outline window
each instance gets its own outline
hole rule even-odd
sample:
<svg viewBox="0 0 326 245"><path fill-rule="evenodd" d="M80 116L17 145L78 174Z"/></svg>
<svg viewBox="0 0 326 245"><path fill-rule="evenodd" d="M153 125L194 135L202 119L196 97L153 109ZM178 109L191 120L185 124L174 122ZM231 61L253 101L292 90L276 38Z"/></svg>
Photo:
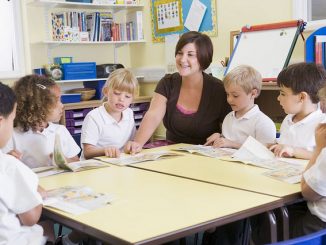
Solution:
<svg viewBox="0 0 326 245"><path fill-rule="evenodd" d="M0 45L0 78L14 78L23 75L24 71L24 63L23 40L22 23L20 17L20 1L12 0L0 0L0 28L1 32Z"/></svg>
<svg viewBox="0 0 326 245"><path fill-rule="evenodd" d="M326 26L326 1L324 0L292 0L293 2L293 18L296 19L302 19L305 21L307 21L307 25L306 29L309 30L314 30L324 26Z"/></svg>

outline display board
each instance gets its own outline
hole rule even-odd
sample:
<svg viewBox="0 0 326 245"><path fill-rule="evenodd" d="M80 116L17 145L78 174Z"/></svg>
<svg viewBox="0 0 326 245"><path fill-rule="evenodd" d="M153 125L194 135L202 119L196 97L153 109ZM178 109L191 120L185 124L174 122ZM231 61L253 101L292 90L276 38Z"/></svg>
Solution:
<svg viewBox="0 0 326 245"><path fill-rule="evenodd" d="M299 35L304 29L304 21L288 21L290 22L285 22L261 25L243 27L240 33L233 51L225 74L226 74L234 68L240 65L249 65L255 68L261 73L264 80L275 80L280 71L287 66Z"/></svg>
<svg viewBox="0 0 326 245"><path fill-rule="evenodd" d="M151 12L152 34L152 38L154 42L160 42L164 41L164 36L172 34L180 34L189 31L184 25L190 9L192 4L194 0L151 0ZM216 18L217 20L216 7L216 0L199 0L201 4L205 6L206 9L198 31L206 34L212 36L217 35Z"/></svg>

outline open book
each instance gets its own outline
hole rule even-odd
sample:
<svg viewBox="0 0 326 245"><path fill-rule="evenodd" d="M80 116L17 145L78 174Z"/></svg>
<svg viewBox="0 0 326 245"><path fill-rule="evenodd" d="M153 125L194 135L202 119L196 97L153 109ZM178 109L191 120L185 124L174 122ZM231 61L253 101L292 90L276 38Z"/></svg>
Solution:
<svg viewBox="0 0 326 245"><path fill-rule="evenodd" d="M129 165L141 162L148 161L152 161L165 158L177 156L181 156L180 154L168 151L157 151L159 152L155 152L141 153L133 155L125 154L121 154L119 158L112 158L104 156L99 157L95 157L95 159L109 163L118 165L120 166Z"/></svg>
<svg viewBox="0 0 326 245"><path fill-rule="evenodd" d="M91 159L89 160L79 161L68 163L63 153L62 154L60 139L59 135L56 135L55 138L54 150L53 155L52 166L48 166L36 168L31 169L40 177L43 177L61 173L64 172L70 171L74 172L103 167L107 167L110 165L103 163L103 162Z"/></svg>
<svg viewBox="0 0 326 245"><path fill-rule="evenodd" d="M274 153L254 138L249 136L242 146L229 158L223 158L223 160L234 161L239 161L247 164L251 164L260 167L269 169L270 171L264 173L264 175L284 181L290 183L296 183L300 182L302 173L309 160L298 159L292 158L279 158L275 157Z"/></svg>
<svg viewBox="0 0 326 245"><path fill-rule="evenodd" d="M188 145L190 146L179 147L172 150L181 151L185 151L193 154L197 154L214 158L219 158L225 156L231 156L237 150L230 148L213 148L212 146L196 145Z"/></svg>
<svg viewBox="0 0 326 245"><path fill-rule="evenodd" d="M68 213L71 213L76 215L80 214L99 208L108 204L113 201L113 196L108 194L98 193L94 192L91 188L84 186L68 186L62 187L57 189L47 190L47 197L44 201L44 206L50 207L64 211Z"/></svg>

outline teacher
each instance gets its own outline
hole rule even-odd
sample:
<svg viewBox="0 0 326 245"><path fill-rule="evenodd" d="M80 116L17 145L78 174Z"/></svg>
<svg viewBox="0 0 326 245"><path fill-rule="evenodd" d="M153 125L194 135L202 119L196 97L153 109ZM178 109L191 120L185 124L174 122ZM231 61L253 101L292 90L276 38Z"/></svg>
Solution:
<svg viewBox="0 0 326 245"><path fill-rule="evenodd" d="M211 40L207 35L194 31L190 31L181 36L175 48L175 57L177 72L173 74L167 74L160 80L155 90L149 109L145 115L137 132L133 141L128 142L125 147L125 151L132 154L141 151L142 147L152 135L162 120L166 129L166 139L175 143L204 144L207 138L213 133L222 131L220 127L226 114L231 110L227 103L225 90L221 81L203 72L212 63L213 51L213 46Z"/></svg>

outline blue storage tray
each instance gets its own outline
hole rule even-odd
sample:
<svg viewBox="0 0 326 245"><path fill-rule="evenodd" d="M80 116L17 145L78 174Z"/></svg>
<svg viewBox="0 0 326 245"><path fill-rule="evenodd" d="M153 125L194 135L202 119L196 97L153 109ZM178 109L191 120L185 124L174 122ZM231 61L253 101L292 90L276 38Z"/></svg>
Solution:
<svg viewBox="0 0 326 245"><path fill-rule="evenodd" d="M62 66L63 74L63 80L68 80L87 79L93 79L97 77L96 74L96 63L94 62L79 62L77 63L67 63L60 65Z"/></svg>
<svg viewBox="0 0 326 245"><path fill-rule="evenodd" d="M63 104L70 103L76 103L81 102L81 94L76 93L74 94L62 94L61 97L61 101Z"/></svg>
<svg viewBox="0 0 326 245"><path fill-rule="evenodd" d="M66 0L66 2L75 2L88 3L92 3L92 0Z"/></svg>

